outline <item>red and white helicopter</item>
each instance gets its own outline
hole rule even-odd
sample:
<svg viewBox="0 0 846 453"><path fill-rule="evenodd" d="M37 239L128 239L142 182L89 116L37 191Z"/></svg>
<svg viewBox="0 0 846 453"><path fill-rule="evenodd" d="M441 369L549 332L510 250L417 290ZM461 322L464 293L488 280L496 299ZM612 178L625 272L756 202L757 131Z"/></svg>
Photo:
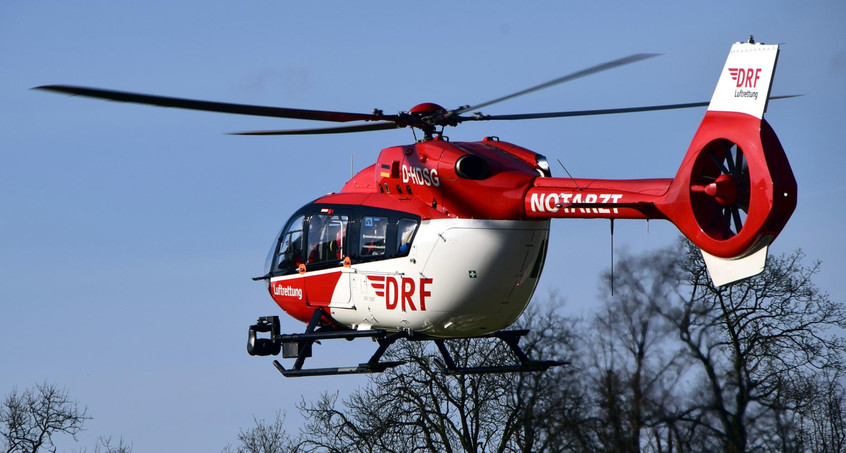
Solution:
<svg viewBox="0 0 846 453"><path fill-rule="evenodd" d="M286 376L381 372L400 363L379 361L389 346L399 339L434 341L443 355L442 367L447 374L543 370L563 363L530 359L517 344L526 331L506 329L521 315L533 295L546 258L550 218L667 219L701 249L714 284L723 285L763 271L768 247L790 218L797 201L797 185L780 142L764 118L779 48L750 40L733 45L710 102L615 109L502 115L465 114L501 101L653 56L639 54L598 65L492 101L450 110L431 103L420 104L405 112L389 116L378 110L368 114L307 110L209 102L61 85L43 86L39 89L125 102L229 113L338 122L365 121L354 125L317 129L248 132L244 135L277 135L358 132L410 127L423 132L417 143L382 149L375 163L354 175L339 192L320 197L298 210L282 228L269 253L265 279L271 297L286 313L308 324L304 333L281 334L278 316L264 316L249 328L248 352L252 355L278 355L297 359L290 370L274 360L274 365ZM628 180L553 178L545 156L492 136L476 142L452 142L443 137L443 128L468 121L517 120L709 106L675 178ZM380 345L368 362L350 367L303 369L304 362L318 339L373 337ZM517 357L516 363L467 368L458 367L444 345L444 339L493 336L508 344Z"/></svg>

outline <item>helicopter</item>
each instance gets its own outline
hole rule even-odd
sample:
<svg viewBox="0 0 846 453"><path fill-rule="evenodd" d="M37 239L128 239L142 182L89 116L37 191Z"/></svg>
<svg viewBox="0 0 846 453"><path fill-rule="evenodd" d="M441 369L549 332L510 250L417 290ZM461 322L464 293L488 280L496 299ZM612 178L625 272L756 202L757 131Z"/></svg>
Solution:
<svg viewBox="0 0 846 453"><path fill-rule="evenodd" d="M381 360L388 348L398 340L434 342L444 359L436 361L446 374L469 374L542 371L568 362L531 359L518 343L528 330L508 330L529 304L542 273L547 253L552 218L667 219L701 250L714 285L720 286L761 273L766 263L768 247L790 219L797 202L797 185L784 151L772 127L763 119L769 100L793 96L769 96L780 47L755 42L751 37L732 46L710 101L614 109L495 115L481 114L481 108L582 77L650 58L656 54L636 54L593 66L491 101L449 110L433 103L422 103L398 114L337 112L212 102L66 85L45 85L36 89L116 101L206 111L354 124L322 128L237 132L241 135L291 135L345 133L411 128L416 142L382 149L375 162L356 174L338 191L318 198L296 211L277 233L267 257L266 274L253 280L264 281L273 300L287 314L307 325L303 333L282 334L278 315L260 317L248 330L247 353L258 356L279 355L296 361L289 369L274 359L273 364L285 377L377 373L404 363ZM493 136L470 142L450 142L443 130L470 121L523 120L703 107L708 108L674 178L615 180L553 177L547 157ZM372 338L379 346L367 362L347 367L303 368L315 342L338 339ZM444 344L447 339L481 337L500 339L514 354L516 363L459 367Z"/></svg>

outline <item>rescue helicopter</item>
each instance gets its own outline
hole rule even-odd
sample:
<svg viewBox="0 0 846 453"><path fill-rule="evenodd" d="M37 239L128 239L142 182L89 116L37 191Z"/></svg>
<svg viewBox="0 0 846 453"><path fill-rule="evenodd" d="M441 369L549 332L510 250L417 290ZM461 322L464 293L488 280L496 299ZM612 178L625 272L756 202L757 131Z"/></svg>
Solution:
<svg viewBox="0 0 846 453"><path fill-rule="evenodd" d="M415 143L382 149L374 163L356 174L338 191L318 198L296 211L276 235L267 258L266 274L260 277L276 304L289 315L307 324L303 333L282 334L278 316L262 316L248 330L248 354L262 356L277 355L296 360L289 369L274 359L274 366L286 377L380 372L403 363L381 359L395 341L433 341L444 358L437 362L447 374L542 371L566 362L531 359L518 344L527 330L508 330L529 304L546 262L551 218L669 219L702 253L714 284L720 286L760 273L765 267L768 246L785 226L797 204L797 185L784 150L771 126L763 118L770 96L779 47L757 43L751 38L732 46L710 101L615 109L496 115L484 115L478 109L559 84L649 58L654 54L637 54L593 66L527 89L475 105L448 109L426 102L398 114L337 112L212 102L65 85L42 86L37 89L116 101L226 113L347 123L329 128L240 132L245 135L329 134L411 128L415 133ZM617 180L553 177L545 156L493 136L470 142L449 141L443 130L470 121L524 120L700 107L708 107L674 178ZM303 368L316 341L370 337L379 345L368 362L348 367ZM501 340L515 353L514 363L459 367L445 346L445 339L491 337Z"/></svg>

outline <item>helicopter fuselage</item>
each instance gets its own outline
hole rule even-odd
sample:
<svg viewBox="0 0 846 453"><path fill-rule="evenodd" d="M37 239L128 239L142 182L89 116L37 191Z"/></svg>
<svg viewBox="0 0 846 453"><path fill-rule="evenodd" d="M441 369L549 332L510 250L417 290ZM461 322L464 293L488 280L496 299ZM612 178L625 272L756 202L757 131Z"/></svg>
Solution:
<svg viewBox="0 0 846 453"><path fill-rule="evenodd" d="M338 324L355 329L408 330L434 336L452 337L481 335L500 330L512 324L526 307L537 285L544 261L549 228L549 220L531 221L460 219L433 219L420 221L407 255L381 260L344 265L342 259L332 268L270 278L269 291L279 306L299 319L307 321L315 308L324 308ZM368 244L360 241L356 249L367 249ZM368 217L364 217L359 225L363 231ZM359 231L358 237L369 235Z"/></svg>

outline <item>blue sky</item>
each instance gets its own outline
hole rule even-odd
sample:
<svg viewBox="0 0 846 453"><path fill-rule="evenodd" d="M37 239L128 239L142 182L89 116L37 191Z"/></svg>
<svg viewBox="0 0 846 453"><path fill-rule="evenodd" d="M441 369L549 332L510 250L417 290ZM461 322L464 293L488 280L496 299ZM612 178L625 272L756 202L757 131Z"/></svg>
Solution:
<svg viewBox="0 0 846 453"><path fill-rule="evenodd" d="M322 194L339 189L349 176L351 157L357 170L371 164L381 148L411 142L409 130L313 137L237 137L223 134L230 131L321 126L309 122L183 111L76 98L29 90L39 84L75 84L192 98L289 107L367 112L377 107L390 114L426 101L451 107L482 102L608 60L639 52L658 52L662 56L485 108L491 114L617 107L709 100L730 45L752 33L758 41L783 44L773 92L806 96L772 103L767 116L788 154L799 185L799 207L772 250L777 253L802 248L810 259L824 262L817 283L837 300L844 301L844 149L842 133L846 100L846 4L840 1L798 2L589 2L214 2L37 2L10 0L0 4L0 314L0 392L46 381L66 387L94 416L77 442L61 442L62 449L92 448L98 435L124 436L139 451L219 451L256 417L269 419L278 408L287 411L292 428L301 423L293 404L326 390L343 392L366 381L361 376L284 380L266 359L249 357L244 350L247 326L259 316L278 313L262 284L249 279L263 273L264 256L278 228L295 209ZM688 111L469 125L446 131L452 140L476 140L490 134L561 160L575 177L633 178L673 176L705 111ZM557 293L574 316L588 312L600 294L597 275L609 265L608 221L554 221L549 260L536 299L540 303ZM678 233L668 222L617 222L615 242L618 251L640 252L673 243ZM313 363L355 364L370 354L374 345L360 341L321 346ZM298 331L303 325L283 317L283 330Z"/></svg>

